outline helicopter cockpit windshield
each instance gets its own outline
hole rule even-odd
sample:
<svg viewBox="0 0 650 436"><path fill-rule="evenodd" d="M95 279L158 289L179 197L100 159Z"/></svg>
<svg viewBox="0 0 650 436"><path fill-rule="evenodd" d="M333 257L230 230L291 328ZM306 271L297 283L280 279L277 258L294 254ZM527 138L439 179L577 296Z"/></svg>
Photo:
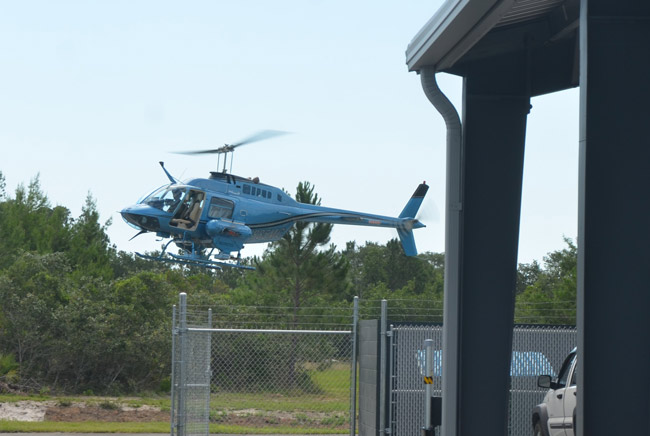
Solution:
<svg viewBox="0 0 650 436"><path fill-rule="evenodd" d="M158 189L142 200L141 203L145 204L168 213L173 213L181 203L187 191L187 187L171 186L167 185Z"/></svg>

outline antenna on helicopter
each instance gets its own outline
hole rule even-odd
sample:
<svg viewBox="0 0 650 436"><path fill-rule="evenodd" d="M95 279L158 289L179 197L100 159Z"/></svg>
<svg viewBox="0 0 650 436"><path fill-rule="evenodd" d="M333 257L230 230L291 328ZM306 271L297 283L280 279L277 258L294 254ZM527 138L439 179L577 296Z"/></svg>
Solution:
<svg viewBox="0 0 650 436"><path fill-rule="evenodd" d="M225 144L221 147L215 149L175 152L179 154L191 155L210 154L218 154L217 167L218 169L220 165L221 155L224 155L224 159L222 172L227 174L227 163L228 153L230 153L230 172L232 172L232 165L234 154L234 150L238 147L251 143L264 140L283 135L288 134L288 132L273 130L262 130L235 143L229 144Z"/></svg>

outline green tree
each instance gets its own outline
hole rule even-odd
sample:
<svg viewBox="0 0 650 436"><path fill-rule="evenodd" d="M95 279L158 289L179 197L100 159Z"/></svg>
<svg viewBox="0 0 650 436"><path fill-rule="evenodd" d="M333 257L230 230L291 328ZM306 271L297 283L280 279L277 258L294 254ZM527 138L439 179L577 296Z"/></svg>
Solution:
<svg viewBox="0 0 650 436"><path fill-rule="evenodd" d="M48 377L52 361L60 351L54 341L59 335L61 325L58 320L56 314L60 308L66 306L69 300L70 281L66 278L70 270L65 257L62 253L41 254L22 253L11 266L0 275L0 352L12 354L20 366L21 379L33 384L31 388L39 388L43 380Z"/></svg>
<svg viewBox="0 0 650 436"><path fill-rule="evenodd" d="M113 282L97 277L84 276L72 278L69 261L63 253L40 254L24 253L0 276L0 317L0 354L15 356L19 369L20 385L23 389L37 391L44 387L63 391L80 392L90 389L96 392L122 393L157 388L161 380L169 374L170 352L171 305L175 298L177 291L163 274L144 272Z"/></svg>
<svg viewBox="0 0 650 436"><path fill-rule="evenodd" d="M444 253L423 253L415 257L406 257L398 239L391 239L385 245L369 242L362 246L357 247L354 242L349 242L343 254L351 265L350 277L355 286L355 292L362 298L368 299L371 295L378 296L376 289L385 289L387 294L380 298L396 298L391 295L408 286L413 296L425 294L430 287L438 292L442 292L444 280ZM379 284L383 284L383 287L375 287ZM371 293L367 293L371 289L375 290Z"/></svg>
<svg viewBox="0 0 650 436"><path fill-rule="evenodd" d="M543 272L542 268L539 263L534 259L533 262L529 264L520 263L518 266L517 275L516 294L518 295L525 291L528 287L533 285L539 278Z"/></svg>
<svg viewBox="0 0 650 436"><path fill-rule="evenodd" d="M6 196L6 180L1 170L0 172L0 201L4 200Z"/></svg>
<svg viewBox="0 0 650 436"><path fill-rule="evenodd" d="M565 237L566 248L548 253L544 258L544 269L538 272L536 280L530 284L517 296L515 316L517 322L528 323L557 324L564 324L573 325L576 321L577 269L577 247L571 239Z"/></svg>
<svg viewBox="0 0 650 436"><path fill-rule="evenodd" d="M0 268L9 266L20 251L30 251L43 254L57 252L66 250L69 242L70 224L69 211L64 207L58 206L52 207L47 197L42 191L38 176L36 176L26 189L22 184L17 187L14 198L5 197L4 201L0 202Z"/></svg>
<svg viewBox="0 0 650 436"><path fill-rule="evenodd" d="M110 224L110 220L103 226L99 221L99 214L95 200L89 192L86 198L81 215L72 225L70 231L71 235L67 254L73 265L78 269L79 274L97 276L109 279L113 277L113 271L111 267L111 261L115 254L106 231Z"/></svg>

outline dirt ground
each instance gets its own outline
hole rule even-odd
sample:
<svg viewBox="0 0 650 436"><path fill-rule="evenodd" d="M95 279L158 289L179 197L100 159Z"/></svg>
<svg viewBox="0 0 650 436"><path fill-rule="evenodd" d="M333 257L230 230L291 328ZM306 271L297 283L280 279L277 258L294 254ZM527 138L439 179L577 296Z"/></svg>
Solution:
<svg viewBox="0 0 650 436"><path fill-rule="evenodd" d="M149 406L142 406L137 408L124 406L117 403L110 402L95 404L80 403L64 404L53 401L21 401L14 403L0 403L0 420L35 421L55 421L68 422L91 421L130 422L170 421L169 411L162 411L158 408Z"/></svg>
<svg viewBox="0 0 650 436"><path fill-rule="evenodd" d="M120 407L116 409L109 409L93 406L70 406L66 407L56 406L47 407L44 417L44 421L56 421L67 422L90 421L125 422L151 422L170 421L170 411L162 411L158 408L147 406L143 406L136 409Z"/></svg>
<svg viewBox="0 0 650 436"><path fill-rule="evenodd" d="M84 421L127 422L170 422L170 412L151 406L130 407L115 401L109 401L74 403L64 403L57 401L21 401L13 403L0 403L0 420L77 422ZM246 409L242 410L224 410L213 413L211 417L211 422L222 424L256 427L291 426L296 425L317 428L340 428L344 431L347 427L347 421L344 417L334 414L311 412L279 412L263 411L255 409Z"/></svg>

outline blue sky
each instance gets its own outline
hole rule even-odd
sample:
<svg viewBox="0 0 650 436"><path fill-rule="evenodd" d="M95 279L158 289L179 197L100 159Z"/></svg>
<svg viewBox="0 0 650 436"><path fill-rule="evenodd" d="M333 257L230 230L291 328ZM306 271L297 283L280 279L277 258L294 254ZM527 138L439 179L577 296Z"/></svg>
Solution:
<svg viewBox="0 0 650 436"><path fill-rule="evenodd" d="M213 148L263 129L289 130L293 134L239 148L232 171L243 176L259 176L263 182L294 192L299 181L311 181L327 206L397 216L419 182L426 180L431 187L420 217L428 227L415 232L419 251L444 251L445 124L423 94L417 74L407 72L404 53L410 40L435 12L443 1L235 1L28 1L0 1L0 169L6 177L9 192L38 174L52 203L67 206L77 216L88 192L96 198L103 220L113 219L108 234L119 249L130 251L154 250L160 245L151 234L127 241L135 232L122 221L117 212L167 180L157 164L162 160L177 178L206 175L216 167L216 159L170 154L174 151ZM528 129L519 261L541 260L547 252L565 247L562 238L577 235L578 90L574 90L534 99ZM348 240L384 242L395 235L391 230L337 226L331 240L341 248ZM444 76L438 81L460 111L462 82L458 77ZM243 256L261 253L262 247L249 246L242 251Z"/></svg>

